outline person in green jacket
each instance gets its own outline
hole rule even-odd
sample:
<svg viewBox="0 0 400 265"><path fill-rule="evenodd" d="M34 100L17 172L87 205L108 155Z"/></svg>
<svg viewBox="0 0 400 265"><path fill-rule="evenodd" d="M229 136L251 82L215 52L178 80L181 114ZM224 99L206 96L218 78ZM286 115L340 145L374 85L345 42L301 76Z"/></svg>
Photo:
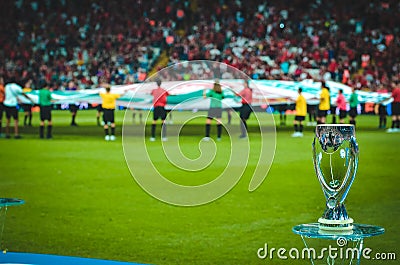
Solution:
<svg viewBox="0 0 400 265"><path fill-rule="evenodd" d="M358 95L356 92L354 86L352 89L352 93L350 97L349 102L350 107L349 114L350 118L349 119L350 124L356 125L356 121L355 119L357 115L357 107L359 103L358 99Z"/></svg>
<svg viewBox="0 0 400 265"><path fill-rule="evenodd" d="M204 91L203 93L203 97L206 98L210 98L210 106L207 117L205 131L205 136L202 140L209 141L210 139L210 133L211 123L212 119L215 119L217 123L217 140L219 141L221 140L222 128L222 124L221 120L222 114L222 100L225 97L218 79L216 79L214 83L213 88L212 90Z"/></svg>
<svg viewBox="0 0 400 265"><path fill-rule="evenodd" d="M52 105L52 97L51 93L49 89L49 84L45 83L42 89L40 89L39 94L40 117L40 126L39 135L42 140L44 137L44 128L45 122L47 119L47 139L51 139L52 137L52 119L51 115Z"/></svg>

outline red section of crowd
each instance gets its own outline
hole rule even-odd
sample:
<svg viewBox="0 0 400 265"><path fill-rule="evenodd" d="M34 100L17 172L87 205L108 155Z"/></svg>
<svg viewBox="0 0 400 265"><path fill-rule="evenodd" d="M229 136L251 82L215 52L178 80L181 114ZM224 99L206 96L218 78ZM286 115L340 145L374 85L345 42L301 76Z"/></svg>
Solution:
<svg viewBox="0 0 400 265"><path fill-rule="evenodd" d="M322 0L310 1L295 0L291 1L202 1L202 7L198 7L194 24L187 28L187 35L177 41L171 49L170 58L171 63L187 60L207 59L220 61L239 69L255 79L274 79L295 80L310 78L339 81L357 88L375 90L389 88L392 82L400 80L400 40L399 13L400 5L398 1L326 1Z"/></svg>
<svg viewBox="0 0 400 265"><path fill-rule="evenodd" d="M72 80L81 88L89 88L103 81L115 84L121 84L142 81L162 51L167 50L171 63L187 60L216 60L240 69L255 79L281 79L296 80L313 77L317 79L334 80L360 88L374 90L389 88L391 82L400 80L400 65L399 2L394 0L375 1L277 0L266 1L254 0L203 0L149 1L137 0L103 1L85 0L79 1L57 0L19 0L3 2L0 17L1 28L0 33L0 75L7 79L13 77L23 83L30 79L36 87L43 81L55 83L55 88L63 89Z"/></svg>

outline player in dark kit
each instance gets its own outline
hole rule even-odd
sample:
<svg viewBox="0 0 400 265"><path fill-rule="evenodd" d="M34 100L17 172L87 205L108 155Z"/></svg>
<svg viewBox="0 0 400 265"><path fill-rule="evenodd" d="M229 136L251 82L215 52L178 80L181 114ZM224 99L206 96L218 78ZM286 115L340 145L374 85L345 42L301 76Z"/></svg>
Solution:
<svg viewBox="0 0 400 265"><path fill-rule="evenodd" d="M49 90L49 85L46 83L43 88L39 91L39 103L38 101L40 108L40 126L39 135L42 140L44 137L44 129L45 121L47 121L47 137L45 138L49 139L52 138L52 118L51 114L52 106L52 98L51 93Z"/></svg>
<svg viewBox="0 0 400 265"><path fill-rule="evenodd" d="M24 111L24 126L32 126L32 110L33 104L29 103L22 103L21 106ZM32 86L32 80L30 79L25 83L25 87L23 88L23 92L26 93L28 93L32 91L31 84Z"/></svg>
<svg viewBox="0 0 400 265"><path fill-rule="evenodd" d="M287 103L281 103L283 104L279 104L275 106L275 109L279 112L280 124L281 125L286 125L287 116L286 113L288 105Z"/></svg>
<svg viewBox="0 0 400 265"><path fill-rule="evenodd" d="M319 106L315 105L307 104L307 110L309 122L307 122L308 127L309 126L313 126L317 125L317 107Z"/></svg>
<svg viewBox="0 0 400 265"><path fill-rule="evenodd" d="M16 83L15 84L15 80L11 80L10 82L5 85L5 99L3 103L4 105L6 116L6 138L10 138L10 126L11 118L15 119L14 120L14 137L15 139L19 139L22 137L19 135L18 124L18 112L17 108L18 100L18 96L23 96L27 99L33 103L31 104L35 103L24 93L23 92L22 87Z"/></svg>
<svg viewBox="0 0 400 265"><path fill-rule="evenodd" d="M349 112L350 120L349 118L349 123L354 125L354 126L356 125L356 121L355 119L357 115L358 97L357 93L356 92L355 88L352 88L352 93L349 100L350 109Z"/></svg>
<svg viewBox="0 0 400 265"><path fill-rule="evenodd" d="M317 123L320 124L325 124L328 110L330 110L330 94L328 89L326 86L325 82L321 82L321 88L320 101L318 110L318 114Z"/></svg>
<svg viewBox="0 0 400 265"><path fill-rule="evenodd" d="M203 97L206 98L210 98L210 108L209 108L206 122L205 133L205 137L202 139L205 141L209 141L210 139L210 134L211 122L214 118L215 119L217 123L217 140L219 141L221 140L222 128L222 123L221 119L222 115L222 100L224 97L221 86L218 79L216 79L213 86L213 89L208 91L204 91L203 93Z"/></svg>
<svg viewBox="0 0 400 265"><path fill-rule="evenodd" d="M339 89L338 94L338 96L336 100L336 105L339 111L339 115L340 123L343 124L344 124L344 119L346 118L347 114L347 103L345 98L343 94L343 90L341 89Z"/></svg>
<svg viewBox="0 0 400 265"><path fill-rule="evenodd" d="M102 99L103 118L104 124L105 140L108 141L113 141L116 139L115 136L115 116L116 100L121 96L118 94L114 94L110 92L111 88L109 84L104 84L101 86L105 87L106 91L105 93L100 93L100 96ZM111 136L109 133L109 125L111 128Z"/></svg>
<svg viewBox="0 0 400 265"><path fill-rule="evenodd" d="M375 114L379 115L379 124L378 128L381 129L386 129L387 123L387 104L384 102L378 102L375 106L374 108Z"/></svg>
<svg viewBox="0 0 400 265"><path fill-rule="evenodd" d="M4 79L3 77L0 77L0 138L2 135L2 121L4 109L4 104L3 104L5 97Z"/></svg>
<svg viewBox="0 0 400 265"><path fill-rule="evenodd" d="M166 120L167 113L165 109L165 106L167 102L167 96L169 95L168 91L167 91L161 87L161 80L157 78L156 84L157 82L157 88L152 90L151 94L153 95L153 108L154 106L153 115L153 120L151 130L151 136L150 141L155 141L156 137L156 128L157 120L160 119L162 120L162 130L161 135L162 141L167 141L166 130L166 124L165 120Z"/></svg>
<svg viewBox="0 0 400 265"><path fill-rule="evenodd" d="M240 123L241 133L240 138L246 138L247 136L247 121L249 118L252 111L251 102L252 104L252 90L249 86L249 80L246 80L245 83L244 89L237 94L237 95L241 97L241 101L242 105L240 109L240 113L241 125Z"/></svg>
<svg viewBox="0 0 400 265"><path fill-rule="evenodd" d="M77 103L73 103L69 104L69 109L71 113L71 126L77 126L76 119L77 114L79 107ZM71 80L68 84L68 85L66 88L67 91L77 91L78 89L74 82L72 81Z"/></svg>
<svg viewBox="0 0 400 265"><path fill-rule="evenodd" d="M97 112L96 114L97 126L101 126L102 125L100 121L101 114L103 113L103 109L101 104L98 104L96 107Z"/></svg>
<svg viewBox="0 0 400 265"><path fill-rule="evenodd" d="M296 115L294 121L294 132L291 137L303 137L303 122L305 119L307 112L307 103L305 98L302 94L302 88L298 88L298 96L296 100L296 107L295 105Z"/></svg>
<svg viewBox="0 0 400 265"><path fill-rule="evenodd" d="M395 132L400 132L400 87L398 83L397 84L393 84L392 92L392 96L391 97L393 100L392 104L391 102L392 108L392 115L391 113L392 121L391 128L390 128L386 131L390 133Z"/></svg>

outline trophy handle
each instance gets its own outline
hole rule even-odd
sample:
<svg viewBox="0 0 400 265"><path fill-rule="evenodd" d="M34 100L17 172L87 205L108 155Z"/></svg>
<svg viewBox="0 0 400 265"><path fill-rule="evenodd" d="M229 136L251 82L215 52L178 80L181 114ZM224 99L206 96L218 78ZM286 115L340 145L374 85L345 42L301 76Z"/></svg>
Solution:
<svg viewBox="0 0 400 265"><path fill-rule="evenodd" d="M344 190L343 195L340 201L340 203L343 203L346 197L355 178L357 172L358 166L358 156L359 150L358 145L354 136L352 136L350 140L351 147L350 150L353 154L354 159L351 159L349 162L348 172L346 174L346 180L343 182L345 183L348 181L347 180L350 176L350 169L354 169L354 171L348 184L347 188Z"/></svg>
<svg viewBox="0 0 400 265"><path fill-rule="evenodd" d="M328 190L332 192L335 192L335 190L330 187L325 181L323 174L319 169L320 161L321 161L321 157L317 157L315 146L316 139L315 137L312 144L313 150L313 162L315 171L319 181L322 186L323 190L327 189ZM328 197L330 196L326 196L325 192L324 191L325 196Z"/></svg>

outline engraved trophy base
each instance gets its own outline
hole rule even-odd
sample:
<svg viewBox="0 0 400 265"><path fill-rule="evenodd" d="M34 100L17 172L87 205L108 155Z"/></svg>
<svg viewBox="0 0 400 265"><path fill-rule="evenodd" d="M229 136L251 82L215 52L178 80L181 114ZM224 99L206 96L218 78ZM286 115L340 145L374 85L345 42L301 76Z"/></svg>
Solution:
<svg viewBox="0 0 400 265"><path fill-rule="evenodd" d="M354 219L350 218L343 220L331 220L323 218L319 218L318 220L319 226L319 232L322 234L344 234L349 235L353 233L353 220Z"/></svg>

